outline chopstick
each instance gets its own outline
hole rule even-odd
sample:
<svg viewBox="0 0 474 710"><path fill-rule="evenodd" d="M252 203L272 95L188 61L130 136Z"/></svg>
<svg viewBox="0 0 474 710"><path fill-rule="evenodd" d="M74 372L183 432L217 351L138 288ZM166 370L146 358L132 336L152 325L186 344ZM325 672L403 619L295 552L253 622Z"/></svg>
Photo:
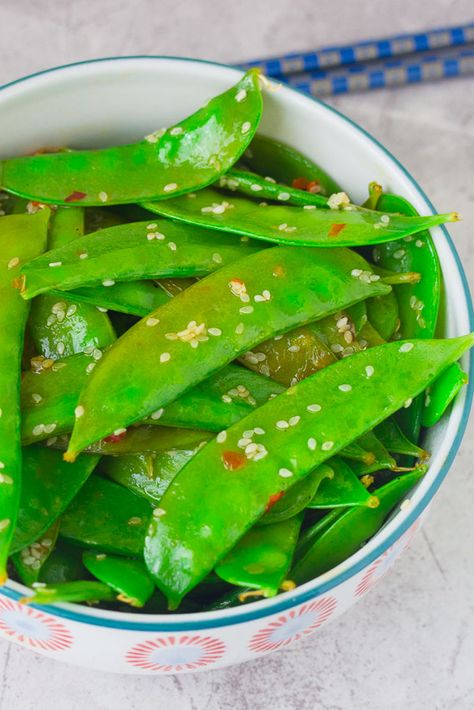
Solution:
<svg viewBox="0 0 474 710"><path fill-rule="evenodd" d="M313 72L285 77L279 77L282 82L300 90L315 96L325 96L350 93L367 90L411 84L470 75L474 75L474 50L466 50L445 57L438 55L416 55L412 58L395 61L391 60L372 64L346 67L339 71L321 72Z"/></svg>
<svg viewBox="0 0 474 710"><path fill-rule="evenodd" d="M370 40L350 45L344 45L303 53L294 53L267 59L259 59L239 65L239 67L246 70L252 67L259 67L267 77L281 78L296 73L339 67L375 60L440 49L448 47L459 47L474 42L474 23L452 27L436 29L420 33L400 35L383 39Z"/></svg>

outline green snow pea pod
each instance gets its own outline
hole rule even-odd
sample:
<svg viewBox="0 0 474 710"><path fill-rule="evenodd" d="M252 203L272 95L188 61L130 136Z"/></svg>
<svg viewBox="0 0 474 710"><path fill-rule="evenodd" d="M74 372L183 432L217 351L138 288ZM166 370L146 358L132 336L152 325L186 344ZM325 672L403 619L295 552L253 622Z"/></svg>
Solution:
<svg viewBox="0 0 474 710"><path fill-rule="evenodd" d="M216 566L215 571L219 577L230 584L260 590L261 596L271 597L276 595L284 581L292 560L302 521L302 514L283 521L260 527L254 527L248 531Z"/></svg>
<svg viewBox="0 0 474 710"><path fill-rule="evenodd" d="M6 191L42 202L52 202L56 204L107 205L139 202L148 199L165 199L172 194L182 194L212 183L238 160L252 139L260 119L262 108L262 99L257 71L251 70L232 88L209 101L207 105L171 128L153 133L134 144L97 150L87 150L37 155L6 160L0 162L0 183Z"/></svg>
<svg viewBox="0 0 474 710"><path fill-rule="evenodd" d="M18 552L12 555L11 559L15 567L17 573L20 579L25 585L29 586L38 581L40 575L43 567L49 558L54 549L58 535L59 529L59 520L56 520L39 538Z"/></svg>
<svg viewBox="0 0 474 710"><path fill-rule="evenodd" d="M378 296L367 300L367 316L369 321L385 341L389 341L396 332L399 325L399 316L398 301L393 291L385 296Z"/></svg>
<svg viewBox="0 0 474 710"><path fill-rule="evenodd" d="M314 541L322 535L324 531L330 528L334 522L347 512L344 508L333 508L328 512L316 510L307 510L305 520L306 526L301 534L296 547L294 557L294 563L298 562L306 553L311 547ZM311 517L316 516L316 520L306 521L309 514Z"/></svg>
<svg viewBox="0 0 474 710"><path fill-rule="evenodd" d="M446 369L427 391L421 417L421 424L426 427L431 427L439 421L448 407L461 389L468 381L468 374L464 372L459 363L453 363L450 367Z"/></svg>
<svg viewBox="0 0 474 710"><path fill-rule="evenodd" d="M83 562L88 571L101 582L105 584L117 593L117 600L129 604L134 607L143 607L153 594L156 587L151 579L143 562L136 560L123 558L105 554L88 551L83 554Z"/></svg>
<svg viewBox="0 0 474 710"><path fill-rule="evenodd" d="M383 189L381 185L374 181L369 184L368 189L369 195L367 199L363 204L363 206L373 210L377 209L378 202L382 194Z"/></svg>
<svg viewBox="0 0 474 710"><path fill-rule="evenodd" d="M113 589L104 583L90 580L75 581L58 583L53 586L47 585L36 586L31 596L23 598L21 602L27 604L47 605L62 602L86 602L91 603L105 601L113 601L117 599L117 596Z"/></svg>
<svg viewBox="0 0 474 710"><path fill-rule="evenodd" d="M296 563L289 576L297 584L301 584L315 578L333 568L353 554L370 538L378 531L389 514L421 478L426 471L425 467L395 479L375 491L380 503L378 507L374 508L357 506L350 509L335 519L333 523L319 535L303 556Z"/></svg>
<svg viewBox="0 0 474 710"><path fill-rule="evenodd" d="M397 464L394 458L392 457L373 431L368 431L358 439L358 443L367 451L371 453L374 457L373 461L352 461L352 469L357 476L361 476L383 469L396 470Z"/></svg>
<svg viewBox="0 0 474 710"><path fill-rule="evenodd" d="M198 448L175 449L157 454L151 453L114 456L108 456L103 458L100 469L107 477L154 504L158 503L177 474L195 454Z"/></svg>
<svg viewBox="0 0 474 710"><path fill-rule="evenodd" d="M349 307L345 309L346 312L349 316L354 326L355 336L357 337L364 326L367 322L368 319L367 314L367 308L365 302L360 302Z"/></svg>
<svg viewBox="0 0 474 710"><path fill-rule="evenodd" d="M262 240L288 245L323 247L346 246L363 246L397 240L446 222L459 221L457 213L444 214L421 217L394 214L388 215L366 209L318 209L314 205L294 206L269 204L256 206L255 201L242 196L227 196L212 188L206 188L197 192L194 199L185 196L160 202L147 202L143 205L150 211L175 220L216 230L234 233Z"/></svg>
<svg viewBox="0 0 474 710"><path fill-rule="evenodd" d="M390 453L411 456L418 458L423 461L429 458L429 453L412 442L405 436L397 424L394 418L390 417L379 424L374 430L374 432L380 442ZM450 366L446 371L450 370L453 366Z"/></svg>
<svg viewBox="0 0 474 710"><path fill-rule="evenodd" d="M257 174L233 168L224 175L221 176L215 186L222 190L226 190L239 193L261 200L270 200L298 206L313 205L322 208L328 208L328 199L320 194L310 192L303 189L299 189L281 184L268 177L264 178ZM348 197L346 202L349 204Z"/></svg>
<svg viewBox="0 0 474 710"><path fill-rule="evenodd" d="M51 449L38 446L23 448L22 485L17 523L11 546L12 554L33 543L48 530L54 522L63 512L91 474L98 462L98 456L85 456L71 467L64 463L59 452Z"/></svg>
<svg viewBox="0 0 474 710"><path fill-rule="evenodd" d="M98 231L107 228L120 225L129 220L118 211L113 210L109 208L99 207L86 207L84 210L85 217L84 232L89 233Z"/></svg>
<svg viewBox="0 0 474 710"><path fill-rule="evenodd" d="M399 240L374 248L374 260L378 266L395 271L414 271L421 274L421 280L417 283L394 289L399 305L400 327L397 334L400 339L411 338L430 338L434 336L438 317L442 279L439 261L435 246L429 232L425 230L410 239ZM423 397L399 414L399 423L404 433L417 444L419 435L423 405ZM377 209L389 212L396 212L410 216L417 215L416 210L408 201L397 195L383 194L378 201Z"/></svg>
<svg viewBox="0 0 474 710"><path fill-rule="evenodd" d="M337 457L333 457L328 464L332 470L334 475L323 480L309 503L307 507L313 509L321 509L352 506L365 506L370 508L374 508L378 506L379 502L376 496L372 495L359 480L350 466L341 458Z"/></svg>
<svg viewBox="0 0 474 710"><path fill-rule="evenodd" d="M82 287L102 285L110 288L117 281L132 281L150 278L200 276L205 275L248 254L261 250L262 246L242 241L230 235L222 235L220 239L208 230L159 219L153 221L129 223L92 233L60 248L50 251L26 265L22 271L24 279L22 294L27 299L52 289L66 291Z"/></svg>
<svg viewBox="0 0 474 710"><path fill-rule="evenodd" d="M363 349L368 347L370 348L375 346L384 344L386 342L381 336L378 332L368 320L360 331L358 337L359 343Z"/></svg>
<svg viewBox="0 0 474 710"><path fill-rule="evenodd" d="M0 383L0 484L1 488L0 505L0 586L6 581L6 564L17 516L20 492L21 465L20 430L20 372L23 348L24 334L29 308L19 296L18 290L12 286L18 280L21 264L42 252L46 245L49 210L43 210L35 215L11 215L0 220L0 334L0 369L3 374Z"/></svg>
<svg viewBox="0 0 474 710"><path fill-rule="evenodd" d="M147 532L144 554L146 563L158 587L166 595L171 609L176 608L184 596L202 580L264 512L272 496L288 488L355 439L398 410L408 398L419 394L449 365L474 344L474 334L450 340L424 340L391 343L353 355L319 371L270 401L210 442L182 469L164 495ZM344 412L344 417L334 416L337 411Z"/></svg>
<svg viewBox="0 0 474 710"><path fill-rule="evenodd" d="M54 585L65 582L78 581L87 577L88 573L82 562L82 550L78 547L69 544L62 540L58 539L54 549L40 571L39 582L48 585Z"/></svg>
<svg viewBox="0 0 474 710"><path fill-rule="evenodd" d="M293 148L281 142L262 135L255 135L249 147L246 151L244 157L245 164L257 173L263 176L269 176L278 181L290 185L297 180L305 179L308 183L306 187L327 196L339 192L342 188L319 166Z"/></svg>
<svg viewBox="0 0 474 710"><path fill-rule="evenodd" d="M61 520L60 535L70 543L91 548L98 548L102 551L128 556L141 556L143 550L144 538L152 513L152 508L148 502L119 485L94 475L84 485L62 516Z"/></svg>
<svg viewBox="0 0 474 710"><path fill-rule="evenodd" d="M67 293L68 300L74 303L88 303L100 308L108 309L119 312L143 317L168 301L169 299L165 291L158 286L152 281L143 280L130 282L119 282L110 287L100 286L79 288ZM58 299L64 299L64 292L53 290L49 292Z"/></svg>
<svg viewBox="0 0 474 710"><path fill-rule="evenodd" d="M259 525L264 525L277 523L292 518L306 508L308 504L313 498L323 480L334 477L334 472L330 464L322 464L311 472L303 479L299 481L285 491L281 491L276 494L269 500L265 513L258 522Z"/></svg>
<svg viewBox="0 0 474 710"><path fill-rule="evenodd" d="M251 348L259 342L379 293L386 293L391 288L378 281L368 283L352 275L353 270L367 263L351 250L323 249L315 261L312 250L276 247L255 253L225 267L196 283L134 326L109 348L89 379L76 409L76 421L66 458L72 461L82 449L113 431L127 426L166 406L188 389Z"/></svg>

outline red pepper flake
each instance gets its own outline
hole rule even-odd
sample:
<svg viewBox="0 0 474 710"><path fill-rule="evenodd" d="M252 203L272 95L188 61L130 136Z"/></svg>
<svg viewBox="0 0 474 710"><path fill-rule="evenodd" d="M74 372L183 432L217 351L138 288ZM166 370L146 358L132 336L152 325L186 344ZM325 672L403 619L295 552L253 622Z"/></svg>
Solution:
<svg viewBox="0 0 474 710"><path fill-rule="evenodd" d="M226 469L231 471L238 470L246 466L247 462L247 458L243 453L231 451L224 451L221 456L223 462Z"/></svg>
<svg viewBox="0 0 474 710"><path fill-rule="evenodd" d="M273 270L273 272L272 272L274 277L279 278L283 277L285 275L285 271L281 265L277 265Z"/></svg>
<svg viewBox="0 0 474 710"><path fill-rule="evenodd" d="M113 434L104 438L103 441L107 443L117 443L124 439L127 435L127 431L125 431L118 434Z"/></svg>
<svg viewBox="0 0 474 710"><path fill-rule="evenodd" d="M297 177L299 178L295 178L292 182L292 187L296 189L305 190L307 189L308 184L309 184L307 179L303 177Z"/></svg>
<svg viewBox="0 0 474 710"><path fill-rule="evenodd" d="M268 500L267 505L265 509L265 512L267 512L281 499L284 494L284 491L280 491L270 496Z"/></svg>
<svg viewBox="0 0 474 710"><path fill-rule="evenodd" d="M311 193L314 194L321 192L321 185L319 181L318 180L314 180L307 183L306 190Z"/></svg>
<svg viewBox="0 0 474 710"><path fill-rule="evenodd" d="M87 196L86 193L81 192L77 191L74 191L64 199L65 202L74 202L79 201L83 199Z"/></svg>
<svg viewBox="0 0 474 710"><path fill-rule="evenodd" d="M334 237L338 235L347 225L345 224L332 224L328 234L329 237Z"/></svg>

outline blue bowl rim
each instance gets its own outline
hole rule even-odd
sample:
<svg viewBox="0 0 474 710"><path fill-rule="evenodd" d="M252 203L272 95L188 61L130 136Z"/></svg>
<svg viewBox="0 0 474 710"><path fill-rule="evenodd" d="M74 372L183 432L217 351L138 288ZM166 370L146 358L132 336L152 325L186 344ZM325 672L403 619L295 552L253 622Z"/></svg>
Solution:
<svg viewBox="0 0 474 710"><path fill-rule="evenodd" d="M330 579L308 589L306 585L288 593L275 597L273 604L267 604L273 600L257 601L234 612L231 607L225 615L218 611L181 615L181 619L164 615L141 615L136 621L121 620L122 612L98 611L106 616L91 615L75 610L84 608L74 604L32 606L40 611L77 622L127 631L184 631L232 626L278 613L308 601L327 592L345 582L370 564L381 555L403 535L428 507L450 469L461 443L467 425L474 392L474 355L469 354L469 381L466 392L460 425L445 460L431 486L390 535L359 560ZM160 55L131 55L95 58L61 65L29 74L0 86L1 91L38 77L84 65L135 60L165 60L204 64L241 72L238 67L218 62L187 57ZM318 99L290 86L284 86L288 90L315 102L336 115L378 147L401 171L434 213L434 206L418 183L394 155L365 129L333 107ZM440 226L456 264L461 279L468 312L470 330L474 331L474 307L466 275L462 263L452 240L445 226ZM6 584L1 590L2 594L14 600L19 600L23 594Z"/></svg>

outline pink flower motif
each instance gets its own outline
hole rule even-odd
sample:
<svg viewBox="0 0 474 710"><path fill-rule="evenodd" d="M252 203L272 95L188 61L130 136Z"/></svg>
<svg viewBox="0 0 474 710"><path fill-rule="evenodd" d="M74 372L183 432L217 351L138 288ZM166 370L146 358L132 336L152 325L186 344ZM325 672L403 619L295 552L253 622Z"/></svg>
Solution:
<svg viewBox="0 0 474 710"><path fill-rule="evenodd" d="M355 590L355 596L358 597L365 595L385 574L399 555L409 546L418 528L419 524L417 519L414 524L389 548L378 558L372 564L363 575Z"/></svg>
<svg viewBox="0 0 474 710"><path fill-rule="evenodd" d="M26 605L20 604L6 597L0 596L0 630L4 635L36 650L60 651L70 648L73 642L73 636L66 627L54 618Z"/></svg>
<svg viewBox="0 0 474 710"><path fill-rule="evenodd" d="M185 670L195 670L213 664L223 656L226 649L225 644L218 639L210 637L192 636L183 636L177 637L171 636L163 638L158 638L141 643L133 647L127 652L125 659L129 664L142 669L160 672L177 672Z"/></svg>
<svg viewBox="0 0 474 710"><path fill-rule="evenodd" d="M297 609L293 609L285 615L281 616L256 633L249 642L249 649L257 653L279 649L303 637L312 633L318 628L323 625L334 612L338 604L334 597L322 597Z"/></svg>

